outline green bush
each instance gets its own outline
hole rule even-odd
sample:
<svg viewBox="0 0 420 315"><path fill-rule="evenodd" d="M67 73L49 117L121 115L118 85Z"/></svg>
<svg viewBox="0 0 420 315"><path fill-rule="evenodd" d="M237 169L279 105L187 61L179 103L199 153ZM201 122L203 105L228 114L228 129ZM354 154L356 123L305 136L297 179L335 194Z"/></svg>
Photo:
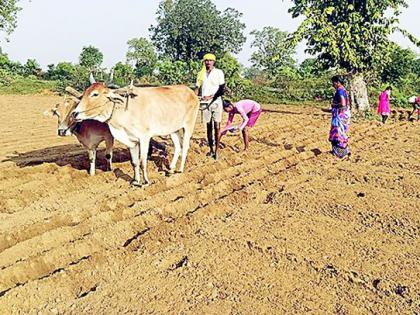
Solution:
<svg viewBox="0 0 420 315"><path fill-rule="evenodd" d="M330 99L333 94L333 90L330 84L330 77L300 79L285 77L279 77L273 82L262 84L257 81L246 79L241 79L236 81L234 86L230 88L230 97L235 100L242 99L253 99L259 102L276 104L280 103L285 104L295 104L305 102L305 103L322 102Z"/></svg>
<svg viewBox="0 0 420 315"><path fill-rule="evenodd" d="M333 96L333 89L330 82L330 75L324 75L319 77L306 78L302 79L280 76L273 82L272 86L280 91L281 95L281 99L285 102L319 101L323 101L328 100Z"/></svg>
<svg viewBox="0 0 420 315"><path fill-rule="evenodd" d="M9 84L14 81L12 80L16 77L15 76L11 74L8 70L0 68L0 87L9 85Z"/></svg>

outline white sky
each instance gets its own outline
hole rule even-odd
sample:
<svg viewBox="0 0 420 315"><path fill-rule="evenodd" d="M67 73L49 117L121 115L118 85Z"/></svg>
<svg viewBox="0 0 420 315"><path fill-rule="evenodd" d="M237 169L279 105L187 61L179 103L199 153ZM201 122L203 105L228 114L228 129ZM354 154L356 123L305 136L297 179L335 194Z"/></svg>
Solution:
<svg viewBox="0 0 420 315"><path fill-rule="evenodd" d="M13 34L9 37L11 42L5 43L3 34L0 35L0 45L9 58L24 63L29 58L35 58L45 70L46 65L63 61L78 62L78 58L84 46L92 45L98 48L104 55L104 66L110 67L119 61L125 61L128 40L137 37L149 37L148 29L152 24L156 24L155 19L159 0L121 0L117 1L105 0L74 0L70 1L58 0L21 0L20 4L23 8L18 17L18 26ZM247 25L246 31L247 41L238 57L240 62L245 65L249 65L249 61L252 51L249 46L252 39L248 33L255 29L260 29L265 26L273 26L289 32L294 31L300 22L292 18L287 11L291 4L290 0L213 0L220 11L228 7L233 7L243 13L242 21ZM420 39L420 24L418 14L420 10L420 0L407 0L409 8L404 10L400 18L401 26ZM420 55L420 50L414 46L400 35L395 35L391 38L404 47L410 47ZM298 60L301 61L306 57L303 51L305 45L301 45L298 49Z"/></svg>

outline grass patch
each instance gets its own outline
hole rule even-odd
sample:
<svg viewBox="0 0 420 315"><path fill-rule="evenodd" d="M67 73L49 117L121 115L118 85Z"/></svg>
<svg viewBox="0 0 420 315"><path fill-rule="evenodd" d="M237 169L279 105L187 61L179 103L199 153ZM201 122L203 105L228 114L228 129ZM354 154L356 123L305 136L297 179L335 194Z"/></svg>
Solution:
<svg viewBox="0 0 420 315"><path fill-rule="evenodd" d="M57 81L52 81L40 80L32 78L17 77L12 80L6 85L0 84L0 94L28 95L35 94L46 93L55 91L57 88Z"/></svg>

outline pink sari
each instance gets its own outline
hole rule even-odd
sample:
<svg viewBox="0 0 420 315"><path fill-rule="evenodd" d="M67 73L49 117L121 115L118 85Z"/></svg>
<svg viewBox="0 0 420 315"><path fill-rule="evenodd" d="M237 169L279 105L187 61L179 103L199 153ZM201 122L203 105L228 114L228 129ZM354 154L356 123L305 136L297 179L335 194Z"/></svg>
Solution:
<svg viewBox="0 0 420 315"><path fill-rule="evenodd" d="M388 93L385 91L384 91L380 94L379 98L378 109L378 114L380 115L384 115L388 116L390 112L390 108L389 97Z"/></svg>

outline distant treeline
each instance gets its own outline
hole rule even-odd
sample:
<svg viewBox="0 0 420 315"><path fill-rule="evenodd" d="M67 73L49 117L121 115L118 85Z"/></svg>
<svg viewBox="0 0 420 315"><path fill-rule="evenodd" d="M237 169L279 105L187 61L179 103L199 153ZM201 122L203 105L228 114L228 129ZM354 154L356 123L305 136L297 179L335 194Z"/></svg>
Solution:
<svg viewBox="0 0 420 315"><path fill-rule="evenodd" d="M233 55L241 50L246 40L244 34L245 24L241 22L242 13L230 7L221 13L210 0L175 0L173 1L161 1L157 14L157 24L150 27L150 38L134 38L127 41L126 60L117 63L110 69L106 69L102 66L103 54L100 50L92 46L83 47L77 63L63 61L57 64L51 64L43 71L35 59L30 59L24 64L9 59L7 55L0 50L0 93L33 93L45 89L61 92L69 85L81 90L88 86L89 73L93 73L97 80L111 83L121 86L127 85L132 80L137 84L165 85L176 84L194 85L196 76L201 66L201 57L208 52L215 53L218 59L216 66L225 72L229 98L234 99L250 98L265 103L287 103L320 102L329 100L333 92L330 81L332 74L343 74L348 80L347 85L350 89L352 73L362 72L368 87L370 104L376 105L378 92L390 84L393 88L392 100L396 106L406 106L408 96L420 94L420 58L411 50L402 48L384 37L389 24L384 25L381 45L374 50L375 57L369 53L369 39L354 41L359 35L354 31L349 38L349 44L342 47L333 34L323 33L325 29L331 29L328 23L317 30L320 34L303 34L301 28L295 33L291 34L273 27L266 27L251 32L253 52L250 58L251 67L243 67ZM295 58L296 52L295 45L300 36L312 40L309 45L311 52L316 54L318 58L310 58L298 64ZM333 6L324 8L324 3L309 1L334 22L336 10ZM293 16L301 14L299 7L294 7ZM331 51L323 49L326 44L331 45ZM338 16L344 20L347 16ZM355 11L359 8L348 8Z"/></svg>

